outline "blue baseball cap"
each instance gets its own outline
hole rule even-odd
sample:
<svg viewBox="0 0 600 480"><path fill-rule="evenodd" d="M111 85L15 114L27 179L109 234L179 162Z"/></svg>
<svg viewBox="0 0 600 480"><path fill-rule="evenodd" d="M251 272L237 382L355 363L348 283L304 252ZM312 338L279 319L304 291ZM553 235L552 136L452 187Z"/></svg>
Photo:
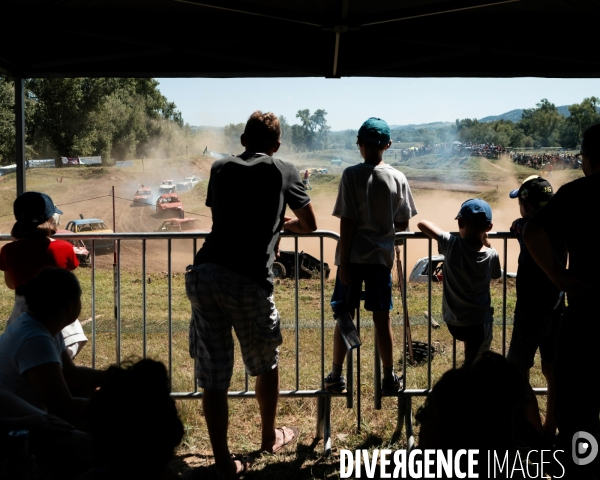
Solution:
<svg viewBox="0 0 600 480"><path fill-rule="evenodd" d="M474 198L466 201L462 204L459 212L456 217L456 219L462 218L467 221L481 225L489 225L492 221L492 211L490 205L480 198Z"/></svg>
<svg viewBox="0 0 600 480"><path fill-rule="evenodd" d="M374 117L371 117L363 123L358 132L358 137L366 143L374 144L379 146L389 144L391 132L389 125L382 119Z"/></svg>
<svg viewBox="0 0 600 480"><path fill-rule="evenodd" d="M13 207L15 219L19 222L36 225L40 225L46 222L55 213L62 214L63 212L57 208L48 194L32 191L21 194L14 202Z"/></svg>

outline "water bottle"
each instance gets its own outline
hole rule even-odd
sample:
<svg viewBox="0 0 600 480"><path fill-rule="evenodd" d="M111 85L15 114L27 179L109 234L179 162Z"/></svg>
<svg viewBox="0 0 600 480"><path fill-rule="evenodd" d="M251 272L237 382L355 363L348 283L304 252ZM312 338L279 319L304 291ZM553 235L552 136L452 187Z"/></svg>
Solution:
<svg viewBox="0 0 600 480"><path fill-rule="evenodd" d="M331 302L331 306L334 313L334 317L339 327L345 344L347 349L353 349L362 345L352 317L349 312L350 298L350 293L351 289L349 286L346 291L345 300L335 300Z"/></svg>
<svg viewBox="0 0 600 480"><path fill-rule="evenodd" d="M339 314L334 314L334 318L339 326L343 339L347 349L353 349L361 346L361 342L352 317L348 311L346 311Z"/></svg>

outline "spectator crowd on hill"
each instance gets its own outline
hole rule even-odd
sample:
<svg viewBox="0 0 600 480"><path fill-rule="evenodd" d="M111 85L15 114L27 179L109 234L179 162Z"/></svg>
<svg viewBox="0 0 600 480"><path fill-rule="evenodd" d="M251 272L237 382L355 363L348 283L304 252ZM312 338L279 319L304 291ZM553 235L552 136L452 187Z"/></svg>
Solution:
<svg viewBox="0 0 600 480"><path fill-rule="evenodd" d="M550 171L554 170L575 169L581 168L581 162L575 154L563 153L543 153L537 154L521 152L512 152L511 154L513 162L519 165L525 166L539 170L548 170L548 166L551 165Z"/></svg>
<svg viewBox="0 0 600 480"><path fill-rule="evenodd" d="M458 156L480 156L498 158L500 155L508 152L507 148L498 145L483 143L485 144L478 144L470 142L462 143L457 141L452 143L437 143L432 145L416 146L401 149L400 152L402 159L417 157L433 154L437 154L449 156L457 155ZM397 149L390 152L398 153Z"/></svg>

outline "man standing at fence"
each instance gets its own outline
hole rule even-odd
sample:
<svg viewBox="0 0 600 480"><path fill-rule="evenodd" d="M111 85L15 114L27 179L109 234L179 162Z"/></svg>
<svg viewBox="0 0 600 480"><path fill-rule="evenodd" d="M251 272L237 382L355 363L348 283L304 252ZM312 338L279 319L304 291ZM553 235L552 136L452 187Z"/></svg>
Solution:
<svg viewBox="0 0 600 480"><path fill-rule="evenodd" d="M298 430L292 427L274 428L279 392L279 372L278 367L279 347L282 342L278 313L273 302L273 280L272 267L281 228L296 233L307 233L316 230L316 221L310 200L294 165L271 156L280 148L281 129L279 119L273 114L256 111L250 116L240 140L246 151L237 157L232 156L216 161L211 168L206 204L211 208L213 220L212 229L186 275L186 291L192 305L192 318L190 328L190 354L196 361L196 376L199 386L204 389L203 407L217 469L222 478L232 478L247 469L249 463L245 457L231 457L227 442L228 408L227 394L233 370L233 328L240 343L244 363L249 374L256 377L256 395L262 422L261 450L274 453L297 440ZM294 212L295 218L284 216L286 205Z"/></svg>
<svg viewBox="0 0 600 480"><path fill-rule="evenodd" d="M600 320L598 312L598 296L600 284L593 260L594 242L593 225L600 225L599 193L600 189L600 123L585 130L581 146L582 167L585 177L577 179L561 187L547 205L532 216L525 228L523 238L531 255L558 288L567 293L568 306L558 334L555 365L556 399L556 415L559 432L560 446L564 451L564 460L567 465L567 475L563 478L599 478L600 463L597 440L591 435L596 435L599 428L600 394L596 384L598 370L600 366L597 344L600 333ZM569 255L569 267L565 267L554 254L550 238L565 241Z"/></svg>

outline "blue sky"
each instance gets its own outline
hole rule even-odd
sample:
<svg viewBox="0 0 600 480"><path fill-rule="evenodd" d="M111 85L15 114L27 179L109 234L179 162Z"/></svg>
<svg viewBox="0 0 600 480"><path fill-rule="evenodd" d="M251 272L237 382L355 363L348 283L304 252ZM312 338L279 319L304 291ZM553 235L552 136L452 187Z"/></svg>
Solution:
<svg viewBox="0 0 600 480"><path fill-rule="evenodd" d="M427 123L439 121L453 121L458 118L480 118L490 115L496 115L518 108L531 108L544 97L559 106L578 103L588 96L600 96L600 79L492 78L471 79L461 78L436 79L432 78L349 78L335 79L313 78L221 79L193 78L189 79L157 79L160 83L159 89L170 101L174 101L188 124L198 126L223 126L227 124L244 122L254 110L272 111L287 118L289 123L296 123L295 115L298 110L307 108L313 111L322 107L328 112L327 121L333 130L357 129L364 120L371 116L381 117L391 124L399 125Z"/></svg>

